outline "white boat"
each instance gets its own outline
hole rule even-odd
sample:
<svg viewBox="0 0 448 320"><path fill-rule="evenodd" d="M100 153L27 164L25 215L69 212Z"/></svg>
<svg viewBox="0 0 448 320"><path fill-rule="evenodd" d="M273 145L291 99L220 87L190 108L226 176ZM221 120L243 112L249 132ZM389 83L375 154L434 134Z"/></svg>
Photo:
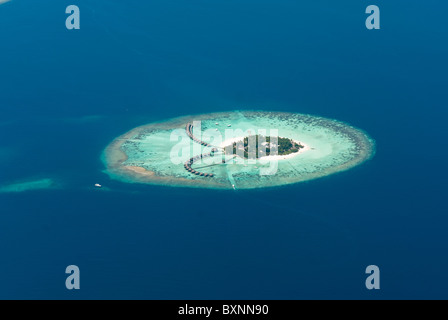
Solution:
<svg viewBox="0 0 448 320"><path fill-rule="evenodd" d="M98 188L101 188L103 186L100 184L96 183L94 186Z"/></svg>

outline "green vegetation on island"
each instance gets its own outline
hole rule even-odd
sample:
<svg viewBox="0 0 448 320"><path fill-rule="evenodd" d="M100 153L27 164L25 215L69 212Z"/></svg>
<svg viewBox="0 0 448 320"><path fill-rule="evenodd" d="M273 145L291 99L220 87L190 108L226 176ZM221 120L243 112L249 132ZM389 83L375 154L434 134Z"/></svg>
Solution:
<svg viewBox="0 0 448 320"><path fill-rule="evenodd" d="M235 142L231 145L225 147L224 149L226 154L234 154L239 155L244 152L244 158L249 158L250 153L250 158L254 158L258 159L260 157L272 155L286 155L298 152L301 148L305 147L291 139L287 138L279 137L275 137L278 139L273 139L269 136L266 137L262 135L251 135L247 137L244 137L242 141ZM251 146L249 149L249 145Z"/></svg>

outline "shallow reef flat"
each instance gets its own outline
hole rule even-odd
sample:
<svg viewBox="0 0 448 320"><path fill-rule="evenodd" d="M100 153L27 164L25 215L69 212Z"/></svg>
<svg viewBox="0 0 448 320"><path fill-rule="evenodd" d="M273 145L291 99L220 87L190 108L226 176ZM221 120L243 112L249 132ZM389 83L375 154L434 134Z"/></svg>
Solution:
<svg viewBox="0 0 448 320"><path fill-rule="evenodd" d="M104 150L103 157L107 173L113 178L126 182L156 184L162 185L222 189L249 189L279 186L306 181L326 176L352 168L371 158L375 152L375 143L365 132L346 123L316 116L292 113L257 111L233 111L180 117L162 122L148 124L135 128L112 141ZM263 132L268 135L278 132L278 136L289 138L302 143L308 147L293 156L269 161L269 157L249 160L222 154L218 152L212 157L195 162L192 166L195 170L208 173L214 177L206 177L193 174L184 168L184 164L192 157L210 153L215 145L218 149L233 138ZM194 142L188 135L185 129L187 123L194 124L194 136L209 144L205 146Z"/></svg>
<svg viewBox="0 0 448 320"><path fill-rule="evenodd" d="M0 193L14 193L30 191L35 190L52 189L56 189L60 187L53 180L49 178L45 178L45 179L34 180L21 182L18 182L6 185L0 187Z"/></svg>

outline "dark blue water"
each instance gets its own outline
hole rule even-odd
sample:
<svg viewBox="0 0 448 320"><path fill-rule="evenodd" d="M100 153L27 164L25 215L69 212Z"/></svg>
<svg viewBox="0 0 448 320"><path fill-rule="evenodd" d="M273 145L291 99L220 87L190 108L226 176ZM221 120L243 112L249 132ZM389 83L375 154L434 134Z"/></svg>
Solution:
<svg viewBox="0 0 448 320"><path fill-rule="evenodd" d="M347 1L173 0L129 1L103 0L46 1L14 0L0 6L0 185L52 177L61 187L56 189L0 194L0 298L48 298L249 299L350 298L447 298L448 274L447 204L446 197L448 33L445 18L448 5L441 1ZM376 157L353 170L307 183L273 189L237 192L161 187L127 184L111 180L102 171L101 152L113 138L138 125L183 115L236 109L255 109L309 113L345 121L367 131L377 142ZM371 3L381 8L381 30L366 30L364 9ZM370 291L365 288L365 268L372 263L381 269L381 290ZM76 3L81 9L81 30L65 29L65 7ZM81 271L81 290L65 289L65 266L77 264ZM95 190L92 185L99 182L111 190Z"/></svg>

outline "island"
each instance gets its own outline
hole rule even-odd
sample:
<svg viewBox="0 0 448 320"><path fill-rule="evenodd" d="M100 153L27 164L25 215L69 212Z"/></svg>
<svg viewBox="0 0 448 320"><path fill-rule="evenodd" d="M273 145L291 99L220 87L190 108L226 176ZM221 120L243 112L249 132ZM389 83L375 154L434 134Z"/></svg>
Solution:
<svg viewBox="0 0 448 320"><path fill-rule="evenodd" d="M235 110L230 112L222 112L183 116L177 118L146 124L133 129L114 139L105 149L102 155L105 171L111 178L127 183L149 184L176 187L187 187L217 189L251 189L282 186L316 179L348 170L365 162L375 155L375 141L364 131L344 122L313 115L285 112ZM251 141L255 143L255 148L250 147Z"/></svg>
<svg viewBox="0 0 448 320"><path fill-rule="evenodd" d="M287 155L299 152L300 149L305 148L301 143L289 138L279 137L271 138L271 136L264 136L259 134L257 135L252 135L245 137L241 140L233 142L233 144L228 146L224 147L224 151L228 154L230 153L234 154L238 154L238 148L241 150L245 159L249 159L249 153L251 153L251 157L257 159L261 157L270 156L271 154L276 155ZM252 148L249 147L249 142L251 142ZM276 142L271 142L271 140Z"/></svg>

